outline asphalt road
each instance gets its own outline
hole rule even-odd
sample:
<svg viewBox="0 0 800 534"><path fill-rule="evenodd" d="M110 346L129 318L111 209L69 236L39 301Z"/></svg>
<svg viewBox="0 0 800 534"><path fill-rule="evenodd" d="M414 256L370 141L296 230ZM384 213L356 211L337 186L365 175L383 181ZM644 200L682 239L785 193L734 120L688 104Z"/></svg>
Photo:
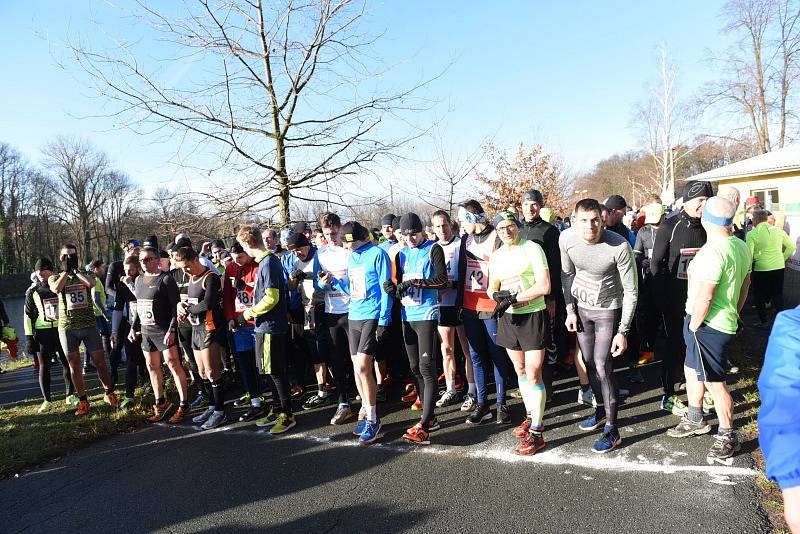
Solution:
<svg viewBox="0 0 800 534"><path fill-rule="evenodd" d="M681 440L670 439L663 433L679 419L659 410L658 363L644 368L649 386L630 386L633 393L619 413L624 446L604 456L589 451L596 434L579 432L576 425L590 410L575 404L576 379L561 380L545 418L547 450L525 460L511 454L516 441L509 426L499 426L492 422L475 427L464 424L464 414L455 406L438 411L444 428L432 434L433 445L420 447L404 443L400 435L419 415L398 402L378 407L385 426L378 443L360 447L349 435L352 426L329 427L333 407L300 413L294 433L274 438L250 424L238 423L205 433L188 423L175 426L157 424L135 433L117 436L0 483L0 532L218 532L345 532L408 531L420 529L430 532L639 532L752 533L768 531L768 524L759 509L751 457L756 442L747 442L731 466L707 465L704 456L713 439L710 435ZM26 388L25 380L15 381L13 374L0 377L0 390L10 383L17 392ZM511 403L515 424L523 417L521 401ZM230 408L231 420L241 411Z"/></svg>

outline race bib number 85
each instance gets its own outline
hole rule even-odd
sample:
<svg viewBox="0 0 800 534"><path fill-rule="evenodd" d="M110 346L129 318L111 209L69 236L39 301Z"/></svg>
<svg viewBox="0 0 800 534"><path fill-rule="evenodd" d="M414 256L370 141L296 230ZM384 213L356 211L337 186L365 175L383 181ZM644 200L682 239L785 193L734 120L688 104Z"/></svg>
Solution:
<svg viewBox="0 0 800 534"><path fill-rule="evenodd" d="M88 308L89 304L88 294L86 286L82 284L75 284L73 285L69 285L65 287L66 305L67 310L75 310Z"/></svg>

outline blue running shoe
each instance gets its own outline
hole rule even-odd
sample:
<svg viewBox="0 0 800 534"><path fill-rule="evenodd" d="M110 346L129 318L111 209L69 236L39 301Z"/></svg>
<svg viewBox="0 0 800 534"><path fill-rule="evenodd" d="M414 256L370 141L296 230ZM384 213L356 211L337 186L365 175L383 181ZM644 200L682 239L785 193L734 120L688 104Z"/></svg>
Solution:
<svg viewBox="0 0 800 534"><path fill-rule="evenodd" d="M191 407L193 409L197 409L208 405L208 401L203 393L199 393L193 401L192 400Z"/></svg>
<svg viewBox="0 0 800 534"><path fill-rule="evenodd" d="M359 443L363 445L369 444L375 441L381 428L381 424L380 419L374 422L366 421L365 419L366 423L364 429L359 439Z"/></svg>
<svg viewBox="0 0 800 534"><path fill-rule="evenodd" d="M592 448L593 452L601 454L606 453L618 446L623 441L618 431L614 426L610 429L605 429L602 436L597 440L594 443Z"/></svg>
<svg viewBox="0 0 800 534"><path fill-rule="evenodd" d="M358 422L354 428L353 432L352 432L355 437L360 437L364 431L366 427L367 419L363 419L359 421Z"/></svg>
<svg viewBox="0 0 800 534"><path fill-rule="evenodd" d="M605 424L606 420L606 415L604 410L599 408L594 412L596 413L583 421L578 425L579 429L583 431L592 431L597 429L601 427Z"/></svg>

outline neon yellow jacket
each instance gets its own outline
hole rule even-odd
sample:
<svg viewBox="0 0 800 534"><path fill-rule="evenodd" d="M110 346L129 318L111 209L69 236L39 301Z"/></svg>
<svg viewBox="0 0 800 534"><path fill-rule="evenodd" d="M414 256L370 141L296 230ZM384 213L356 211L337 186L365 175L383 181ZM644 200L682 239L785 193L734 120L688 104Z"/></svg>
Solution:
<svg viewBox="0 0 800 534"><path fill-rule="evenodd" d="M787 260L794 254L796 247L789 236L782 229L775 227L765 221L760 223L746 235L746 241L753 257L754 264L753 271L769 271L783 269Z"/></svg>

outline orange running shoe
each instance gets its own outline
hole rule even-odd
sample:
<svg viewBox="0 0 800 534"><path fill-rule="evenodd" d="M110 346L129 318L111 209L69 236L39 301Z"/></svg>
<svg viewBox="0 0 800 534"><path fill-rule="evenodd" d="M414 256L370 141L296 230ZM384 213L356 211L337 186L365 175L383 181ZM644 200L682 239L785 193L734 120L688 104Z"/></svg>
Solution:
<svg viewBox="0 0 800 534"><path fill-rule="evenodd" d="M171 409L172 405L169 401L165 400L162 404L154 404L153 407L154 414L147 420L153 423L158 422L163 420L167 413L169 409Z"/></svg>
<svg viewBox="0 0 800 534"><path fill-rule="evenodd" d="M88 400L80 400L74 413L75 416L85 416L88 412L89 407L89 403Z"/></svg>
<svg viewBox="0 0 800 534"><path fill-rule="evenodd" d="M649 363L653 361L655 356L653 351L642 351L641 353L640 351L640 356L638 361L639 365L644 365Z"/></svg>
<svg viewBox="0 0 800 534"><path fill-rule="evenodd" d="M417 424L407 430L402 438L412 443L426 445L430 444L429 433L423 429L421 423L417 423Z"/></svg>
<svg viewBox="0 0 800 534"><path fill-rule="evenodd" d="M526 417L522 423L516 427L513 431L513 435L521 439L525 438L529 433L530 428L532 424L531 418Z"/></svg>
<svg viewBox="0 0 800 534"><path fill-rule="evenodd" d="M302 387L296 386L291 388L291 397L296 399L301 397L302 396L304 391Z"/></svg>
<svg viewBox="0 0 800 534"><path fill-rule="evenodd" d="M119 408L119 402L118 398L114 392L107 394L104 395L104 402L112 407L112 408L117 409Z"/></svg>
<svg viewBox="0 0 800 534"><path fill-rule="evenodd" d="M422 409L422 404L421 399L417 398L412 405L411 408L412 411L421 411Z"/></svg>
<svg viewBox="0 0 800 534"><path fill-rule="evenodd" d="M173 415L169 418L168 422L172 424L176 424L181 422L184 418L186 414L186 409L182 406L179 405L177 409Z"/></svg>
<svg viewBox="0 0 800 534"><path fill-rule="evenodd" d="M408 393L401 398L402 403L403 402L413 402L417 400L418 396L416 389L412 388L409 393Z"/></svg>
<svg viewBox="0 0 800 534"><path fill-rule="evenodd" d="M532 455L544 449L546 445L545 441L541 433L531 433L529 432L515 448L514 452L519 455L525 456Z"/></svg>

